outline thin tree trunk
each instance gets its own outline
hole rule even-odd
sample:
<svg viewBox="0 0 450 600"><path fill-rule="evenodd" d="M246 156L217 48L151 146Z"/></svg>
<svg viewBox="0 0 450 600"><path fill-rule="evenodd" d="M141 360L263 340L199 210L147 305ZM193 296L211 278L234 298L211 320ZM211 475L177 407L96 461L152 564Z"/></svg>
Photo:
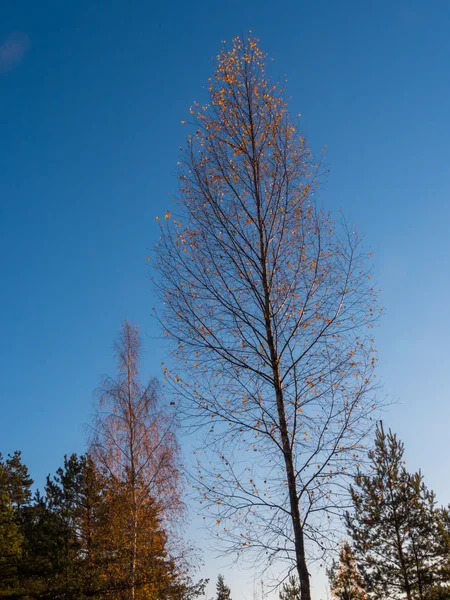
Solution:
<svg viewBox="0 0 450 600"><path fill-rule="evenodd" d="M304 537L300 514L299 504L296 486L296 482L293 458L291 449L286 420L282 390L277 366L274 365L274 371L276 390L276 397L284 459L286 468L286 475L288 486L291 518L294 535L296 563L300 584L301 600L311 600L309 573L307 568L304 544Z"/></svg>
<svg viewBox="0 0 450 600"><path fill-rule="evenodd" d="M279 370L279 359L272 329L270 294L267 272L264 232L262 224L260 200L258 190L258 179L257 170L254 168L255 194L257 203L260 234L262 278L264 292L265 314L265 324L268 346L272 365L272 369L280 431L288 486L291 518L294 535L296 563L300 584L301 600L311 600L309 573L307 568L304 544L304 537L300 514L292 449L289 437L285 411L281 380Z"/></svg>
<svg viewBox="0 0 450 600"><path fill-rule="evenodd" d="M133 541L132 548L131 571L131 600L135 600L136 576L136 568L137 546L137 527L136 508L134 504L133 517Z"/></svg>
<svg viewBox="0 0 450 600"><path fill-rule="evenodd" d="M167 581L157 581L157 570L168 578L172 577L171 565L162 560L151 570L148 542L149 535L154 535L159 542L154 552L163 560L166 545L165 528L172 516L182 515L182 504L179 493L178 447L169 412L157 409L156 381L152 379L146 386L139 381L138 368L141 345L137 328L125 321L122 327L122 334L114 347L118 361L118 378L105 378L99 397L96 426L91 445L91 455L100 472L105 474L107 485L111 485L111 511L108 503L105 518L107 529L111 528L111 559L106 566L112 584L121 600L134 600L143 594L142 586L149 581L163 587ZM164 522L160 522L163 508L159 501L164 499Z"/></svg>
<svg viewBox="0 0 450 600"><path fill-rule="evenodd" d="M266 257L264 247L264 233L260 226L260 240L262 252L261 264L263 284L265 299L265 323L267 339L271 360L279 424L288 486L291 518L294 535L296 563L300 584L301 600L311 600L309 573L307 568L304 544L304 538L296 486L294 463L287 425L281 381L279 371L277 350L272 330L272 323L270 315L270 294L267 275ZM257 193L258 211L260 213L259 200Z"/></svg>
<svg viewBox="0 0 450 600"><path fill-rule="evenodd" d="M411 588L409 580L407 571L406 564L404 557L402 544L400 538L400 534L398 528L397 520L395 512L395 508L394 510L395 527L396 533L397 543L400 563L404 582L404 587L407 598L407 600L412 600Z"/></svg>
<svg viewBox="0 0 450 600"><path fill-rule="evenodd" d="M282 383L280 379L278 364L278 358L273 336L269 313L267 310L266 317L266 328L268 339L268 343L271 355L272 366L280 431L284 458L286 469L286 477L288 485L291 518L294 535L296 563L300 584L300 592L301 600L311 600L309 573L307 568L304 544L304 537L300 514L293 457L286 419L282 387Z"/></svg>
<svg viewBox="0 0 450 600"><path fill-rule="evenodd" d="M281 390L277 390L277 406L281 421L280 425L285 462L289 493L291 516L294 534L297 570L299 575L301 595L301 600L311 600L309 573L307 567L305 554L303 528L301 522L298 498L297 494L293 459L288 436L284 412L284 405Z"/></svg>
<svg viewBox="0 0 450 600"><path fill-rule="evenodd" d="M131 365L130 348L128 348L128 358L127 371L129 421L130 437L129 445L130 459L130 471L132 498L132 542L131 555L130 584L131 600L135 600L136 582L137 545L137 509L136 486L136 466L135 457L134 436L135 432L134 423L134 410L132 398L132 375Z"/></svg>

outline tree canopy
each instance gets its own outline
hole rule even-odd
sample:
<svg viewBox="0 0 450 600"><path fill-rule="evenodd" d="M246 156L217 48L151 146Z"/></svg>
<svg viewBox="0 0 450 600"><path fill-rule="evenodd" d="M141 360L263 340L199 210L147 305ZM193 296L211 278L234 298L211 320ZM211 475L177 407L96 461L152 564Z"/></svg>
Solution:
<svg viewBox="0 0 450 600"><path fill-rule="evenodd" d="M209 104L196 103L190 108L195 129L180 160L180 193L172 211L166 214L157 251L158 286L163 304L162 324L173 344L177 365L165 374L176 389L180 412L204 427L208 463L198 451L197 485L202 506L210 516L218 538L230 552L255 551L263 566L278 560L297 567L302 600L310 600L308 563L327 545L330 517L339 512L342 501L342 478L355 471L376 402L373 394L375 354L372 326L379 312L368 263L370 258L353 228L336 224L314 199L321 169L289 113L281 86L271 81L266 71L266 58L254 38L235 39L229 52L225 48L218 57L215 74L209 81Z"/></svg>

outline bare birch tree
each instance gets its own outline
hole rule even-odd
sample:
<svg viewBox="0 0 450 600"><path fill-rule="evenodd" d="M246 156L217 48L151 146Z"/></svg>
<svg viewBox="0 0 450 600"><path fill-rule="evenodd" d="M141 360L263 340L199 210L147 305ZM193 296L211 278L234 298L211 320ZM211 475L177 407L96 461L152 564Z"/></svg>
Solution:
<svg viewBox="0 0 450 600"><path fill-rule="evenodd" d="M354 472L375 405L373 394L374 352L371 324L379 313L365 260L370 260L354 230L336 224L315 203L318 169L303 137L298 134L279 85L270 82L265 69L266 59L254 39L236 39L230 51L223 50L218 57L216 72L209 85L209 105L190 108L197 129L189 138L181 159L180 193L174 214L167 212L157 250L158 287L162 296L164 329L174 343L175 371L166 370L167 378L176 388L180 410L204 427L204 445L198 453L197 486L203 508L213 520L218 538L232 552L253 551L265 561L285 560L298 571L302 600L311 599L308 563L325 545L330 517L340 511L344 486L342 477Z"/></svg>
<svg viewBox="0 0 450 600"><path fill-rule="evenodd" d="M148 584L148 577L142 577L142 569L148 566L149 554L154 552L160 559L166 539L161 527L166 531L175 517L179 517L183 509L181 498L181 474L179 468L179 450L172 419L158 404L158 389L156 380L152 379L145 385L140 382L138 370L141 344L137 328L125 320L120 338L114 347L117 358L118 372L116 378L107 377L99 390L96 420L90 447L90 453L98 469L106 475L112 483L110 507L118 513L111 520L117 524L116 530L120 533L119 545L125 556L125 578L122 572L114 577L125 579L129 598L134 599L144 579Z"/></svg>

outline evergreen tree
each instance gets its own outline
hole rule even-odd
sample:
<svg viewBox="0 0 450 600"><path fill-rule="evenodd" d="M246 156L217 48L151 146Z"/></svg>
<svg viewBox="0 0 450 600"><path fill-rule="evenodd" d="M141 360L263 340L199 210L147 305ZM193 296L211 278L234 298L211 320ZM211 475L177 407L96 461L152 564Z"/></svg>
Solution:
<svg viewBox="0 0 450 600"><path fill-rule="evenodd" d="M18 583L17 572L19 563L22 553L23 537L19 523L12 506L8 495L3 490L0 494L0 598L5 591L15 587Z"/></svg>
<svg viewBox="0 0 450 600"><path fill-rule="evenodd" d="M104 566L100 562L106 551L99 551L97 540L101 535L100 516L103 509L102 491L98 476L93 470L92 463L87 457L72 456L64 459L64 465L53 478L48 477L43 497L38 491L31 501L29 490L31 482L26 470L18 461L16 455L9 477L9 502L20 537L20 548L15 561L16 582L7 584L6 576L0 577L0 597L11 593L31 599L81 599L100 594L104 586ZM0 549L9 538L1 534ZM18 484L20 472L24 483L23 490ZM108 547L105 534L102 548ZM0 515L0 529L3 522Z"/></svg>
<svg viewBox="0 0 450 600"><path fill-rule="evenodd" d="M344 542L339 553L339 562L334 561L327 573L329 578L332 597L335 600L367 600L367 595L364 589L364 581L357 569L353 552L348 542Z"/></svg>
<svg viewBox="0 0 450 600"><path fill-rule="evenodd" d="M353 513L346 515L347 528L352 540L356 558L371 597L376 598L382 597L427 600L432 590L442 578L442 551L438 529L438 515L434 494L426 488L421 473L408 474L403 460L404 446L390 430L386 435L381 422L377 427L375 449L370 453L371 469L369 474L359 474L356 480L356 486L350 490L354 508Z"/></svg>
<svg viewBox="0 0 450 600"><path fill-rule="evenodd" d="M300 585L297 578L294 576L290 576L287 582L283 583L283 585L279 595L280 600L300 600Z"/></svg>
<svg viewBox="0 0 450 600"><path fill-rule="evenodd" d="M442 507L437 510L437 514L438 544L439 544L438 555L440 558L440 563L435 569L439 574L439 582L430 590L430 600L450 600L450 505L447 507Z"/></svg>
<svg viewBox="0 0 450 600"><path fill-rule="evenodd" d="M73 454L69 457L65 456L63 468L59 468L54 478L48 477L45 489L47 507L54 517L54 527L58 540L60 550L58 559L57 572L54 584L64 598L80 598L100 592L103 585L100 571L103 564L106 545L105 535L106 511L104 489L105 484L89 457Z"/></svg>
<svg viewBox="0 0 450 600"><path fill-rule="evenodd" d="M64 456L64 467L58 469L56 474L52 479L48 475L45 490L47 506L54 516L54 525L60 548L58 559L57 577L54 583L55 587L60 590L64 598L70 598L80 594L82 586L80 564L80 548L76 528L76 515L78 507L78 497L83 475L81 462L75 454L68 458Z"/></svg>
<svg viewBox="0 0 450 600"><path fill-rule="evenodd" d="M46 499L37 492L29 506L25 507L22 511L22 524L24 539L22 559L19 566L20 591L28 599L40 598L47 599L56 598L58 589L55 583L60 570L61 560L63 554L63 546L60 536L60 531L57 517L47 506Z"/></svg>
<svg viewBox="0 0 450 600"><path fill-rule="evenodd" d="M229 587L225 584L223 575L219 574L216 586L216 600L231 600L231 591Z"/></svg>
<svg viewBox="0 0 450 600"><path fill-rule="evenodd" d="M120 486L114 476L100 473L90 456L66 456L62 467L57 470L55 476L47 478L44 497L38 492L31 498L32 481L17 451L4 462L0 455L0 598L23 598L27 600L85 600L92 597L122 600L129 600L130 596L126 569L130 562L130 533L129 488L126 481ZM136 600L191 600L204 593L206 581L193 582L186 562L179 555L175 561L168 553L168 532L163 525L164 513L159 502L149 494L140 498L136 543L139 549L139 567L135 576Z"/></svg>
<svg viewBox="0 0 450 600"><path fill-rule="evenodd" d="M4 460L0 453L0 597L7 597L20 587L20 566L23 554L24 541L22 515L23 508L31 501L31 487L33 482L29 475L28 470L22 461L21 454L18 450Z"/></svg>
<svg viewBox="0 0 450 600"><path fill-rule="evenodd" d="M30 502L32 494L31 489L33 482L29 474L28 469L22 460L20 451L15 451L11 456L10 454L4 463L0 454L0 489L6 492L15 511L18 512L22 506L26 505Z"/></svg>

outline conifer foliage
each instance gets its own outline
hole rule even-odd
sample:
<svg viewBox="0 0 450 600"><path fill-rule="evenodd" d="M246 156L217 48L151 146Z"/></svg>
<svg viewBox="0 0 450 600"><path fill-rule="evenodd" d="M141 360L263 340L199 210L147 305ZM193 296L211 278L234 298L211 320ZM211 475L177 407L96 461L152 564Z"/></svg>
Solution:
<svg viewBox="0 0 450 600"><path fill-rule="evenodd" d="M216 586L216 600L231 600L231 591L230 589L225 583L223 575L219 574Z"/></svg>
<svg viewBox="0 0 450 600"><path fill-rule="evenodd" d="M132 597L129 583L130 573L123 565L129 565L130 557L129 547L124 545L129 529L129 513L126 494L112 493L114 486L112 481L100 473L89 456L66 455L63 465L54 476L47 478L44 496L37 493L32 498L30 488L32 481L18 451L0 463L0 598L85 600L90 597L128 600ZM148 507L138 540L140 553L138 575L135 582L135 597L141 600L190 600L204 593L205 580L194 584L186 567L186 561L178 562L168 551L168 533L163 527L163 519L154 506Z"/></svg>
<svg viewBox="0 0 450 600"><path fill-rule="evenodd" d="M31 499L31 487L33 482L29 475L27 467L22 463L21 453L16 451L4 460L0 453L0 578L1 586L6 590L14 588L19 585L20 575L20 570L25 550L25 541L22 524L23 517L22 510L27 507Z"/></svg>
<svg viewBox="0 0 450 600"><path fill-rule="evenodd" d="M279 596L280 600L300 600L300 594L301 592L298 580L295 576L289 576L288 581L283 583L282 588L280 591Z"/></svg>
<svg viewBox="0 0 450 600"><path fill-rule="evenodd" d="M372 598L386 597L391 599L426 600L432 597L446 580L445 568L448 552L443 541L442 529L446 511L437 508L434 494L426 486L421 473L408 473L403 459L404 446L391 431L385 433L382 422L377 426L375 448L370 454L371 468L368 474L360 474L351 490L354 511L346 516L347 527L351 538L358 565L364 577L367 590Z"/></svg>

